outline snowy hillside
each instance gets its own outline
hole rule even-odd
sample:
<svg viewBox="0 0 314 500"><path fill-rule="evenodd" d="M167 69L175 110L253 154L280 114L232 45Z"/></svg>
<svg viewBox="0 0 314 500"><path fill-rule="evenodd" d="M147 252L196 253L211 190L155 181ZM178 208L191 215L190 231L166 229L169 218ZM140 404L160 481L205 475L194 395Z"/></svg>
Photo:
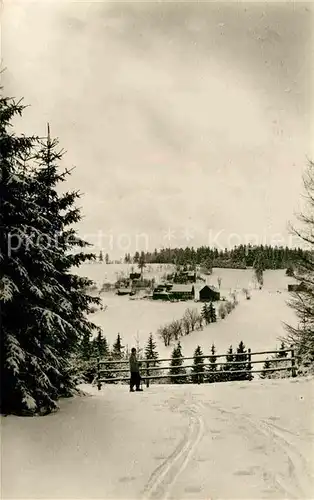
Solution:
<svg viewBox="0 0 314 500"><path fill-rule="evenodd" d="M289 297L287 290L287 284L291 282L291 278L286 277L284 270L264 271L264 285L263 290L255 290L252 280L253 275L252 270L222 269L214 269L212 275L208 277L208 282L217 285L217 276L221 277L221 293L227 297L231 290L238 290L239 305L226 319L205 327L202 331L194 332L188 336L182 337L181 342L184 356L191 356L198 343L204 352L209 352L211 344L215 344L218 352L225 353L231 343L235 348L241 340L253 350L270 350L280 346L278 337L285 335L284 322L291 324L296 322L294 311L289 308L286 303ZM174 319L181 319L187 307L197 308L200 312L203 304L192 301L172 303L144 300L132 300L128 297L119 297L111 293L102 293L102 301L107 307L105 311L99 311L92 316L93 321L102 327L104 334L111 345L116 339L118 331L122 337L123 345L130 347L136 344L137 337L142 347L146 344L150 331L155 335L159 327ZM109 274L114 278L114 273L121 269L125 271L130 266L122 265L90 264L80 268L80 274L87 274L100 285ZM158 351L161 357L170 357L172 346L165 348L162 341L156 337ZM150 265L148 276L164 274L165 269L157 265ZM242 293L242 288L251 288L252 300L247 301Z"/></svg>
<svg viewBox="0 0 314 500"><path fill-rule="evenodd" d="M2 419L2 498L7 499L150 499L307 499L314 498L313 470L314 414L314 379L303 379L177 386L154 386L141 393L130 394L125 386L104 387L99 393L88 385L83 388L92 395L61 401L61 411L47 417L24 418L10 416Z"/></svg>

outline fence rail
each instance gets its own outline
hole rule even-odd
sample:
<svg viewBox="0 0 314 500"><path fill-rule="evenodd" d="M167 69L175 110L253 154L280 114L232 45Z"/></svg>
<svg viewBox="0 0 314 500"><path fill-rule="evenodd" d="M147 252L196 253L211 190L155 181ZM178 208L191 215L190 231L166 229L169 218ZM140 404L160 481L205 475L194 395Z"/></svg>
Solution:
<svg viewBox="0 0 314 500"><path fill-rule="evenodd" d="M259 355L279 353L289 353L294 348L288 348L279 351L277 350L265 351L251 352L251 355ZM99 363L102 364L115 364L119 363L120 364L129 365L129 361L127 360L101 360L100 358ZM159 363L160 362L169 361L173 359L173 358L158 358ZM143 363L147 363L147 362L151 363L155 360L149 359L141 359L140 362ZM190 357L178 358L174 358L176 360L182 359L187 360L193 360L194 356ZM226 356L226 354L214 354L215 358L227 357ZM201 359L209 358L212 355L203 355L197 357ZM248 349L248 352L250 352L250 349Z"/></svg>
<svg viewBox="0 0 314 500"><path fill-rule="evenodd" d="M236 375L243 374L247 375L247 380L252 380L251 374L285 371L290 371L292 377L296 377L297 359L294 353L294 347L292 346L284 350L261 351L251 352L250 348L246 353L233 353L235 361L217 361L217 358L226 358L226 354L204 355L191 357L171 358L162 358L157 360L149 359L140 360L142 378L145 382L147 387L149 387L149 381L154 380L179 378L180 379L191 378L198 383L202 383L204 377L215 379ZM123 360L105 360L97 359L97 386L100 391L102 384L118 382L129 382L130 378L123 376L118 377L115 375L129 372L129 368L121 368L121 365L129 365L129 361ZM202 363L200 367L201 371L197 371L197 364L176 366L171 365L165 366L156 366L157 363L178 361L197 360L202 360L209 359L214 361L216 366L231 367L231 369L220 370L204 370L204 368L214 367L212 363ZM260 364L266 362L273 363L290 362L289 366L282 367L274 366L269 368L257 369L252 369L252 364ZM166 370L177 370L180 369L194 368L194 372L173 374L169 373L159 373L151 376L151 372L160 372ZM252 360L252 356L266 355L267 354L274 354L277 356L273 359L264 358L257 360ZM241 368L243 364L245 369L232 369L233 366ZM284 352L286 354L290 353L290 357L282 356ZM112 366L117 366L117 368L108 368ZM102 377L103 373L107 376Z"/></svg>

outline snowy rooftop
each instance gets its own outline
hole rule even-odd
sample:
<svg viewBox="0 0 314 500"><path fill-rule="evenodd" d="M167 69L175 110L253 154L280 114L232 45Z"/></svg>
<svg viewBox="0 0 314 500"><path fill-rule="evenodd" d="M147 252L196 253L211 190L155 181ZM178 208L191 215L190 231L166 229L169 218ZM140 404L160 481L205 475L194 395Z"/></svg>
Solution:
<svg viewBox="0 0 314 500"><path fill-rule="evenodd" d="M191 284L174 284L171 290L171 292L188 292L186 293L192 292L193 285Z"/></svg>

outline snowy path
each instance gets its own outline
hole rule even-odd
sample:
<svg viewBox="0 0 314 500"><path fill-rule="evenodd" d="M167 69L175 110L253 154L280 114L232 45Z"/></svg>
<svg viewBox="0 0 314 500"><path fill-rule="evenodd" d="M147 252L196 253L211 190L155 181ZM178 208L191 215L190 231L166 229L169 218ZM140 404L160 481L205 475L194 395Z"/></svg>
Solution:
<svg viewBox="0 0 314 500"><path fill-rule="evenodd" d="M93 388L85 387L92 395L62 402L60 413L46 417L36 418L7 417L2 419L2 499L31 499L163 499L309 499L314 498L313 465L314 453L314 396L314 379L296 379L216 384L197 386L154 386L141 393L129 394L126 387L106 387L99 393Z"/></svg>
<svg viewBox="0 0 314 500"><path fill-rule="evenodd" d="M143 499L152 498L169 498L171 491L177 480L189 463L192 456L204 434L204 420L200 412L200 405L192 404L185 411L190 414L190 419L187 428L187 432L173 452L160 466L155 469L150 479L144 488Z"/></svg>

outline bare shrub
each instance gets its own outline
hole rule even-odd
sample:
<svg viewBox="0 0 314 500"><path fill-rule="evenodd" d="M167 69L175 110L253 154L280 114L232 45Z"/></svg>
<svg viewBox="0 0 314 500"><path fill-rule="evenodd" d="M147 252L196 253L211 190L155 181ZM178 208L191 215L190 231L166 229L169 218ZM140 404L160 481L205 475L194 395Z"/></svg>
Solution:
<svg viewBox="0 0 314 500"><path fill-rule="evenodd" d="M190 333L191 329L190 321L188 317L185 314L182 319L182 328L185 335L188 335Z"/></svg>
<svg viewBox="0 0 314 500"><path fill-rule="evenodd" d="M190 327L191 331L194 331L197 324L199 320L199 314L196 308L188 308L185 312L184 317L190 323Z"/></svg>
<svg viewBox="0 0 314 500"><path fill-rule="evenodd" d="M226 317L227 313L227 312L225 304L220 304L218 310L218 314L221 319L224 319Z"/></svg>
<svg viewBox="0 0 314 500"><path fill-rule="evenodd" d="M169 331L170 329L171 338L175 340L176 341L178 341L179 338L182 334L182 321L180 320L174 320L168 325Z"/></svg>
<svg viewBox="0 0 314 500"><path fill-rule="evenodd" d="M204 319L202 315L200 314L198 314L197 323L196 322L196 327L198 330L202 330L203 326L203 321Z"/></svg>
<svg viewBox="0 0 314 500"><path fill-rule="evenodd" d="M168 326L170 325L164 325L157 330L157 334L163 341L165 346L167 347L169 346L172 339L172 332L170 327Z"/></svg>
<svg viewBox="0 0 314 500"><path fill-rule="evenodd" d="M230 314L230 313L233 309L234 308L233 303L228 300L229 301L226 301L225 305L226 313L229 314Z"/></svg>
<svg viewBox="0 0 314 500"><path fill-rule="evenodd" d="M230 295L232 302L234 305L234 306L238 305L237 295L236 292L232 292Z"/></svg>

